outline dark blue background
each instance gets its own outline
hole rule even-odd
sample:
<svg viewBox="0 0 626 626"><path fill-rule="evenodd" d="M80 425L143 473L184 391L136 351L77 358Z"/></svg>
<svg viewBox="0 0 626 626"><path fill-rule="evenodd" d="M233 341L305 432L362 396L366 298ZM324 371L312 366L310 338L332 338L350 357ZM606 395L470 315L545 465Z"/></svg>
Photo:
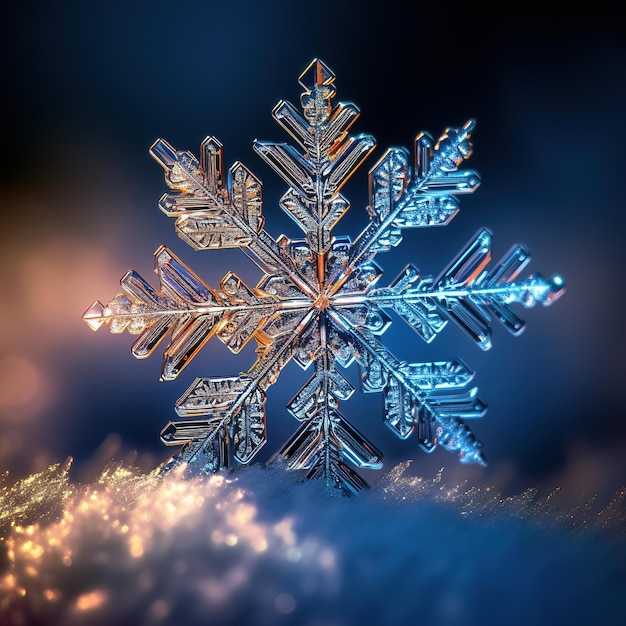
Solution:
<svg viewBox="0 0 626 626"><path fill-rule="evenodd" d="M120 291L116 280L133 267L154 284L152 254L159 244L166 244L213 287L228 269L255 283L259 271L238 251L196 253L174 235L174 225L155 206L165 187L161 169L147 154L157 136L196 154L202 138L211 133L223 142L226 164L241 159L264 181L266 228L273 235L300 236L294 224L276 207L285 187L251 151L252 139L286 140L269 113L278 99L299 100L298 74L318 55L337 73L338 100L354 101L363 112L352 131L372 133L378 141L378 156L388 145L409 145L421 129L436 135L475 117L474 154L468 163L482 174L482 185L473 196L462 198L462 211L447 228L407 232L402 246L378 259L389 282L408 261L435 275L482 225L493 231L495 261L515 242L527 244L534 256L528 271L563 275L567 294L550 309L524 311L529 329L518 339L495 327L493 350L483 353L452 327L427 347L398 321L389 330L387 344L399 358L414 361L461 357L473 369L489 414L471 426L485 445L489 468L459 467L453 456L439 450L429 456L417 452L414 440L399 442L380 422L381 400L376 396L354 396L341 410L386 452L386 467L413 457L415 472L430 475L444 464L449 475L514 491L537 485L608 497L625 483L626 430L622 398L623 322L622 226L626 95L626 41L622 20L607 8L497 7L484 12L468 5L403 3L297 2L78 3L13 3L5 9L1 35L3 96L0 280L0 359L4 359L5 399L0 402L1 467L18 476L73 455L77 476L85 477L112 455L151 468L169 455L157 438L162 425L174 416L173 404L197 375L233 375L248 368L254 358L252 345L235 358L220 343L211 344L175 382L159 383L160 355L139 363L130 354L131 336L91 332L79 319L94 298L106 301ZM296 425L283 408L308 375L291 364L268 396L269 443L258 458L264 461ZM335 232L355 236L366 223L367 165L344 189L353 207ZM27 359L33 392L11 399L14 358Z"/></svg>

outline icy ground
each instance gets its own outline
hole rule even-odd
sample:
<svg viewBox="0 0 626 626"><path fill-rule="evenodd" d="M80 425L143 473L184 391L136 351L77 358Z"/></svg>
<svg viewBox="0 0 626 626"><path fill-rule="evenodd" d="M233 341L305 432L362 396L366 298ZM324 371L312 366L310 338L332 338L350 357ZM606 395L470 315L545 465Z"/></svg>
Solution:
<svg viewBox="0 0 626 626"><path fill-rule="evenodd" d="M623 624L623 600L626 590L624 490L598 512L585 505L565 511L532 490L507 499L492 490L449 486L442 474L428 480L414 477L408 464L397 466L362 495L352 498L330 494L320 481L299 482L294 474L258 466L209 478L182 480L170 474L165 480L121 464L109 466L93 484L72 484L69 461L11 485L6 477L0 492L0 623L4 626L36 625L57 626L132 626L212 624L326 626L379 625L472 625Z"/></svg>

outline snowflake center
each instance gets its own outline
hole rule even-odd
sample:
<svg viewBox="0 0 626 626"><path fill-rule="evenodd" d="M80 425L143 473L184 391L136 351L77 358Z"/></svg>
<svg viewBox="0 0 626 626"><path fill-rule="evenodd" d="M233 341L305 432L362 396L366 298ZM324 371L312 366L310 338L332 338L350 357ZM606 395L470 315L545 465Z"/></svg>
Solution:
<svg viewBox="0 0 626 626"><path fill-rule="evenodd" d="M314 302L312 305L320 311L327 309L330 305L331 301L329 296L325 293L321 293Z"/></svg>

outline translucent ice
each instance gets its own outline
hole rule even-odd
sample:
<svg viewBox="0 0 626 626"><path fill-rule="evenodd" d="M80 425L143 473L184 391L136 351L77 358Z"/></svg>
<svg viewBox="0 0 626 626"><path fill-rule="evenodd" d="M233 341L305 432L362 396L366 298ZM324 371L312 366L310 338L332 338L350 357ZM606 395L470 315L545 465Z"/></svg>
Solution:
<svg viewBox="0 0 626 626"><path fill-rule="evenodd" d="M156 289L132 270L121 279L123 292L105 306L95 301L83 316L94 331L106 322L112 332L128 331L139 336L131 350L139 359L148 356L167 335L161 379L173 380L214 335L236 354L252 339L257 345L257 359L242 376L196 379L175 405L181 421L168 422L160 435L165 444L183 446L162 468L163 473L184 464L192 473L210 473L233 463L248 464L266 442L265 394L290 360L314 372L286 408L300 423L292 437L276 451L288 468L302 471L350 494L367 485L352 467L381 468L383 454L340 414L339 403L351 397L354 388L339 370L357 362L362 392L384 394L384 421L400 439L414 434L423 449L430 452L437 445L456 452L462 462L485 463L481 446L464 421L484 415L486 408L470 385L474 373L459 360L409 364L396 358L382 341L394 311L423 341L430 342L451 322L459 327L482 349L490 348L493 318L516 336L525 326L512 305L552 304L565 290L560 276L547 280L537 274L518 279L531 257L523 246L515 246L490 270L491 232L482 228L438 276L425 276L411 263L387 286L378 286L382 273L374 257L401 243L403 229L446 225L459 212L459 196L473 192L481 182L476 171L460 168L472 153L473 119L458 128L447 128L437 141L424 131L414 139L415 164L405 148L389 148L369 172L369 222L354 241L332 232L350 206L340 189L376 146L372 136L347 134L360 112L350 103L333 104L335 75L321 60L315 59L300 76L302 114L289 102L279 101L272 114L298 145L256 141L253 150L289 185L279 204L303 231L302 239L272 238L264 228L261 181L239 161L226 172L223 168L221 142L210 136L201 145L199 158L157 139L149 151L163 168L169 190L158 202L163 213L176 219L177 234L195 250L241 248L263 272L257 284L251 287L229 271L216 289L207 285L168 249L161 247L155 252Z"/></svg>

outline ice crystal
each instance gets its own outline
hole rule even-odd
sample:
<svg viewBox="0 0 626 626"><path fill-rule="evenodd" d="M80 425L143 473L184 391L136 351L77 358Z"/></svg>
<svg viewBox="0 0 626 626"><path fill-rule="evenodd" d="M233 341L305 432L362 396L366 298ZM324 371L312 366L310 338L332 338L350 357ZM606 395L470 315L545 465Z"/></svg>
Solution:
<svg viewBox="0 0 626 626"><path fill-rule="evenodd" d="M104 306L96 300L82 318L95 331L105 322L113 334L126 330L139 336L131 348L137 358L147 357L169 333L162 368L162 380L174 380L214 335L235 354L254 339L257 359L246 372L235 376L197 378L175 404L180 421L169 422L160 434L164 444L183 446L162 468L163 473L183 465L191 473L211 473L235 463L248 464L266 442L265 394L291 359L313 374L286 407L301 424L275 455L291 470L302 470L308 478L322 477L328 485L355 494L367 484L352 468L381 468L383 454L340 414L339 403L352 395L355 389L339 370L358 363L361 392L383 394L383 421L402 440L415 432L419 445L428 452L438 445L458 453L461 462L485 464L481 446L464 421L484 415L486 408L470 385L474 373L460 360L408 363L393 356L381 339L392 321L387 311L394 311L424 342L430 342L452 321L483 349L489 349L492 317L516 335L525 327L512 305L550 305L565 289L559 275L547 280L538 274L517 280L531 256L523 246L516 245L490 270L491 232L482 228L438 276L425 276L411 263L387 286L377 286L382 273L374 257L401 243L403 229L447 225L459 210L458 196L473 192L481 181L476 171L459 168L472 152L473 119L458 128L447 128L437 141L424 131L415 138L415 164L405 148L389 148L369 172L369 222L355 240L332 232L350 205L340 189L376 146L372 136L347 134L360 112L352 103L333 104L335 74L318 58L300 75L302 115L290 102L280 101L272 111L275 119L299 145L254 141L254 151L289 185L279 204L304 231L304 239L274 238L263 228L261 182L239 161L224 173L221 143L212 136L202 141L199 158L158 138L149 152L163 166L170 191L158 203L165 215L176 218L176 233L195 250L239 248L264 272L253 288L232 272L227 272L217 289L210 287L165 246L155 252L155 270L160 284L156 290L133 270L121 277L123 292Z"/></svg>

